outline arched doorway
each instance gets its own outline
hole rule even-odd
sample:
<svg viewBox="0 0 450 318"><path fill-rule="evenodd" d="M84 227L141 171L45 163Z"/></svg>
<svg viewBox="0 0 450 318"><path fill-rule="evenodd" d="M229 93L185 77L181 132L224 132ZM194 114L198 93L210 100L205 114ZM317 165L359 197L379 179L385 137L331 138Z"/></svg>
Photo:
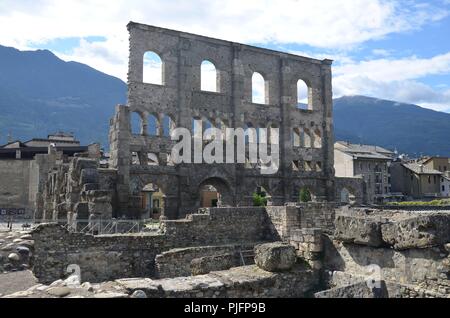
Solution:
<svg viewBox="0 0 450 318"><path fill-rule="evenodd" d="M200 206L203 208L218 207L220 203L220 194L216 188L214 186L210 185L206 185L201 188L200 193Z"/></svg>
<svg viewBox="0 0 450 318"><path fill-rule="evenodd" d="M356 202L356 198L355 195L346 188L345 187L341 189L340 196L340 202L343 204L353 204Z"/></svg>
<svg viewBox="0 0 450 318"><path fill-rule="evenodd" d="M158 186L151 183L145 186L142 190L142 204L143 214L142 219L159 219L163 215L165 215L164 211L165 207L165 202L166 196Z"/></svg>
<svg viewBox="0 0 450 318"><path fill-rule="evenodd" d="M233 206L233 199L228 185L223 179L214 177L204 180L199 187L199 206L202 208L219 207L228 205Z"/></svg>

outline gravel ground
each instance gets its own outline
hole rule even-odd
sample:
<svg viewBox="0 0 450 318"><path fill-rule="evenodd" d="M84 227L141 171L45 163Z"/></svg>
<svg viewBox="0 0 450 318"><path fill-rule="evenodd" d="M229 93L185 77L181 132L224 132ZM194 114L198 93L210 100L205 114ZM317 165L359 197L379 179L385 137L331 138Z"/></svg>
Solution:
<svg viewBox="0 0 450 318"><path fill-rule="evenodd" d="M4 296L10 294L21 291L26 290L31 287L37 284L37 280L33 275L31 271L22 271L18 272L13 272L5 274L0 274L0 295Z"/></svg>

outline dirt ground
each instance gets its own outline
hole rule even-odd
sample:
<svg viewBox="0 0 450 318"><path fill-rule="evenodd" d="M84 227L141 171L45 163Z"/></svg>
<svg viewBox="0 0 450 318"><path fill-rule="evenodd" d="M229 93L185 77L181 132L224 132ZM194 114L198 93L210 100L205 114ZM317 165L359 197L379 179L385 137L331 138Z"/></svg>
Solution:
<svg viewBox="0 0 450 318"><path fill-rule="evenodd" d="M0 297L6 295L25 290L37 284L37 280L33 275L31 271L19 271L17 272L12 272L4 274L0 274Z"/></svg>

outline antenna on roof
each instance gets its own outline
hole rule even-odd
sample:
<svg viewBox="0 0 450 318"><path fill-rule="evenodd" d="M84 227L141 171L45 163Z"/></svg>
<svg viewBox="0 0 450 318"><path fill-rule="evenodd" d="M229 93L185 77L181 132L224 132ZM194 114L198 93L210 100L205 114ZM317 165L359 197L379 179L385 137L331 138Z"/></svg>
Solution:
<svg viewBox="0 0 450 318"><path fill-rule="evenodd" d="M7 143L9 143L13 142L13 140L12 136L11 131L9 131L7 137Z"/></svg>

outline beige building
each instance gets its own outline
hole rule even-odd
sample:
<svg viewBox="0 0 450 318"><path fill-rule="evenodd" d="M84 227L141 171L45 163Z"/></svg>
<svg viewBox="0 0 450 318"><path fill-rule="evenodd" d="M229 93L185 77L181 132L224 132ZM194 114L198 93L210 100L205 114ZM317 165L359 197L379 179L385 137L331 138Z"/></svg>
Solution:
<svg viewBox="0 0 450 318"><path fill-rule="evenodd" d="M366 194L368 203L381 203L388 199L391 193L389 168L394 156L393 152L378 146L354 144L341 141L337 141L334 146L334 152L335 160L334 165L336 177L346 178L361 177L365 181Z"/></svg>
<svg viewBox="0 0 450 318"><path fill-rule="evenodd" d="M426 157L419 160L418 161L419 164L422 164L427 168L439 171L443 173L447 171L450 171L450 158L446 157Z"/></svg>
<svg viewBox="0 0 450 318"><path fill-rule="evenodd" d="M418 163L408 163L396 162L391 166L392 184L392 192L400 192L409 199L432 199L441 197L441 184L442 172L429 168L422 164Z"/></svg>

